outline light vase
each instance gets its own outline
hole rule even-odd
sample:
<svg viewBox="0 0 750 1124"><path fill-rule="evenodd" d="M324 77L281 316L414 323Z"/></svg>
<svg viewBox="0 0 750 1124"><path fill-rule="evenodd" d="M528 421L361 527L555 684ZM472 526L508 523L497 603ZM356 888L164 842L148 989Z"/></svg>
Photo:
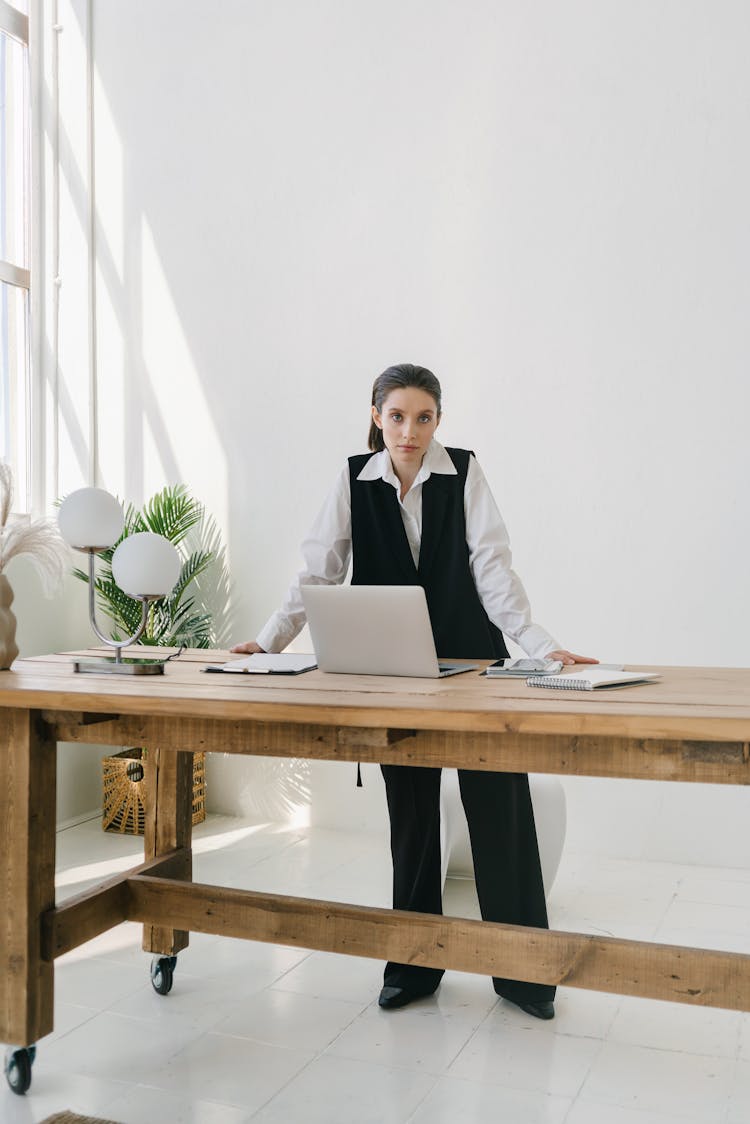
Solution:
<svg viewBox="0 0 750 1124"><path fill-rule="evenodd" d="M20 652L15 641L16 629L16 619L10 607L13 601L14 596L12 588L4 574L0 574L0 670L8 670Z"/></svg>

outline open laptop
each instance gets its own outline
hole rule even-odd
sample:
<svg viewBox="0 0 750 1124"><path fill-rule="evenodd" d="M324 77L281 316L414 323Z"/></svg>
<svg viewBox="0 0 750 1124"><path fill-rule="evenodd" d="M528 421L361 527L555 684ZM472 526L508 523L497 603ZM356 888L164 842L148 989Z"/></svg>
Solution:
<svg viewBox="0 0 750 1124"><path fill-rule="evenodd" d="M302 585L301 590L318 667L326 672L438 678L478 669L478 664L438 662L424 589L420 586Z"/></svg>

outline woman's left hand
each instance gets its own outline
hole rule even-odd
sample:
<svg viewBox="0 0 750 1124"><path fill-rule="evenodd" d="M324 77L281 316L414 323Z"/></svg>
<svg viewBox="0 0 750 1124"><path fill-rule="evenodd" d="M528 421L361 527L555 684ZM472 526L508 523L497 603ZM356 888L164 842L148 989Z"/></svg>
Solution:
<svg viewBox="0 0 750 1124"><path fill-rule="evenodd" d="M578 663L585 664L595 664L599 662L598 659L573 653L567 650L555 650L547 653L546 659L559 660L565 665L570 665Z"/></svg>

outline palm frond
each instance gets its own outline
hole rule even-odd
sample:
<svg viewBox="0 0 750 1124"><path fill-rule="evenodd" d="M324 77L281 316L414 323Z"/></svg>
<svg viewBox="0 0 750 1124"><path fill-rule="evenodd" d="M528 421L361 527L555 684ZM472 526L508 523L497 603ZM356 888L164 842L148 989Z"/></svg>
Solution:
<svg viewBox="0 0 750 1124"><path fill-rule="evenodd" d="M178 631L184 627L184 623L197 613L194 612L195 600L191 598L184 602L182 604L170 611L168 606L164 605L164 615L170 629Z"/></svg>
<svg viewBox="0 0 750 1124"><path fill-rule="evenodd" d="M166 599L171 604L178 604L189 584L212 565L215 557L208 551L195 551L183 561L177 583Z"/></svg>
<svg viewBox="0 0 750 1124"><path fill-rule="evenodd" d="M113 551L122 539L133 534L149 531L151 528L141 512L131 504L128 504L124 510L124 527L123 532L117 544L113 547Z"/></svg>
<svg viewBox="0 0 750 1124"><path fill-rule="evenodd" d="M143 509L143 518L148 530L162 535L175 545L179 544L185 537L191 528L199 522L203 513L203 508L200 503L189 496L185 485L178 485L164 489L150 500Z"/></svg>
<svg viewBox="0 0 750 1124"><path fill-rule="evenodd" d="M140 625L142 614L141 602L131 598L121 590L112 577L111 572L104 571L95 578L95 585L97 605L110 619L116 631L114 638L119 639L132 635ZM88 582L88 575L83 576Z"/></svg>

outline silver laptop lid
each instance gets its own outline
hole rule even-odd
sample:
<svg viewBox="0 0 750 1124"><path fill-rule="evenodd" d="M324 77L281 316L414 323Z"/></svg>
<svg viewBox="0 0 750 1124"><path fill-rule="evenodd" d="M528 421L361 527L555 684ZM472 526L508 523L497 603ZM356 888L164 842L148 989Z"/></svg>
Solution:
<svg viewBox="0 0 750 1124"><path fill-rule="evenodd" d="M317 662L321 670L331 672L438 678L440 674L424 589L420 586L302 585L301 590Z"/></svg>

